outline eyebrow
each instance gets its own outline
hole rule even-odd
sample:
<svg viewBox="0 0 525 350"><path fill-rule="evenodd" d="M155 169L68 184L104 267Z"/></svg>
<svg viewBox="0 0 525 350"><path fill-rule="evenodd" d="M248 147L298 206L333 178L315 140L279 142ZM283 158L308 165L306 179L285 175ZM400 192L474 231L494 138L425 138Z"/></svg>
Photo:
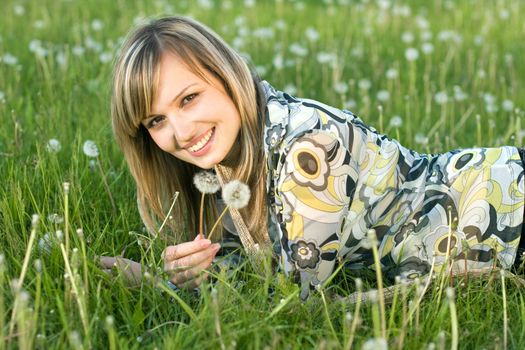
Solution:
<svg viewBox="0 0 525 350"><path fill-rule="evenodd" d="M196 81L195 83L190 84L184 88L170 101L170 105L175 101L182 95L191 87L195 85L197 85ZM156 113L148 115L145 119L148 119L160 115Z"/></svg>

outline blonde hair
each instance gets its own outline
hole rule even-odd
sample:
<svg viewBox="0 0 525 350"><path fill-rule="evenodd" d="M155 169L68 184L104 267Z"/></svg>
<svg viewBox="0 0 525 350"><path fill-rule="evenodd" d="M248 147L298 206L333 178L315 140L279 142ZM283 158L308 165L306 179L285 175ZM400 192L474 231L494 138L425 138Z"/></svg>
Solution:
<svg viewBox="0 0 525 350"><path fill-rule="evenodd" d="M200 197L192 182L194 174L200 169L193 165L182 161L163 151L154 143L141 121L151 113L151 107L157 89L160 59L165 52L173 53L187 63L188 67L203 78L208 71L220 80L239 112L241 125L237 140L240 151L238 162L232 167L233 177L247 184L253 192L248 206L241 213L255 241L262 242L262 235L268 228L260 226L266 222L266 195L265 166L263 147L264 107L265 100L257 77L239 54L232 49L213 31L200 23L185 17L169 17L155 20L138 28L129 35L122 47L114 68L111 110L114 133L137 185L137 200L142 219L150 232L155 232L156 223L163 220L169 205L176 191L180 192L174 212L174 220L168 222L178 239L187 240L193 238L198 232L198 216ZM208 200L205 221L209 229L217 216L215 196L207 196Z"/></svg>

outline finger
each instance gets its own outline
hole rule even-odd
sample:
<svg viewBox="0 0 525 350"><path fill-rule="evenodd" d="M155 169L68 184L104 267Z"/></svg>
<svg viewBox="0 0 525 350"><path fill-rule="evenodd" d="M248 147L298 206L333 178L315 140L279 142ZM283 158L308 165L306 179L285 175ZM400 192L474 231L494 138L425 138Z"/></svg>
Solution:
<svg viewBox="0 0 525 350"><path fill-rule="evenodd" d="M208 274L206 272L205 274L201 274L201 275L191 280L185 282L178 285L176 284L178 288L189 290L194 289L200 286L204 280L208 277Z"/></svg>
<svg viewBox="0 0 525 350"><path fill-rule="evenodd" d="M99 259L99 264L100 268L105 269L110 269L114 267L116 262L116 257L102 256Z"/></svg>
<svg viewBox="0 0 525 350"><path fill-rule="evenodd" d="M190 267L192 267L201 264L202 262L214 257L220 248L220 244L214 244L201 251L199 251L183 258L170 261L165 261L164 270L166 272L172 270L176 271L185 270Z"/></svg>
<svg viewBox="0 0 525 350"><path fill-rule="evenodd" d="M175 284L181 284L194 279L198 277L205 270L210 267L211 263L213 259L211 256L210 258L198 265L184 271L173 274L169 274L171 275L170 281Z"/></svg>
<svg viewBox="0 0 525 350"><path fill-rule="evenodd" d="M176 260L195 253L200 251L210 246L211 245L211 241L207 239L203 239L195 241L186 242L173 246L168 246L162 254L163 259L166 261Z"/></svg>

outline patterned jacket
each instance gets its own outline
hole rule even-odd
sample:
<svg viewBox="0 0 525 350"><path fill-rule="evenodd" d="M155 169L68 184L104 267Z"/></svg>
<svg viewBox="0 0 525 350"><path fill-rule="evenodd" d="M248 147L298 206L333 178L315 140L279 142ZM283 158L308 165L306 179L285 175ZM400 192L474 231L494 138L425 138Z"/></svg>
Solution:
<svg viewBox="0 0 525 350"><path fill-rule="evenodd" d="M373 260L368 231L375 228L383 273L410 279L429 273L433 261L436 272L444 265L448 244L452 268L458 271L497 265L507 269L513 264L520 238L524 207L524 168L516 147L478 148L455 150L440 154L421 154L401 146L397 141L380 134L349 111L337 109L312 100L296 98L276 90L264 80L262 84L267 98L264 145L267 158L267 186L270 216L269 231L284 271L297 277L302 286L302 298L306 297L310 288L327 280L340 260L352 268L372 267Z"/></svg>

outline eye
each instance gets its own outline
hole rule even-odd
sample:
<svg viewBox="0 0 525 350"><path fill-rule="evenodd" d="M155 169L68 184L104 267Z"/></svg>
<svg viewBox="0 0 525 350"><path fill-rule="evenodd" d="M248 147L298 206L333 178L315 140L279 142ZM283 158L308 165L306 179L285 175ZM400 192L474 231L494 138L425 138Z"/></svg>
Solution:
<svg viewBox="0 0 525 350"><path fill-rule="evenodd" d="M187 104L193 100L194 100L196 96L197 98L197 93L193 93L188 95L183 98L182 103L183 106Z"/></svg>
<svg viewBox="0 0 525 350"><path fill-rule="evenodd" d="M154 117L150 120L149 120L146 126L148 129L156 127L159 123L163 121L165 117L161 115L159 115Z"/></svg>

